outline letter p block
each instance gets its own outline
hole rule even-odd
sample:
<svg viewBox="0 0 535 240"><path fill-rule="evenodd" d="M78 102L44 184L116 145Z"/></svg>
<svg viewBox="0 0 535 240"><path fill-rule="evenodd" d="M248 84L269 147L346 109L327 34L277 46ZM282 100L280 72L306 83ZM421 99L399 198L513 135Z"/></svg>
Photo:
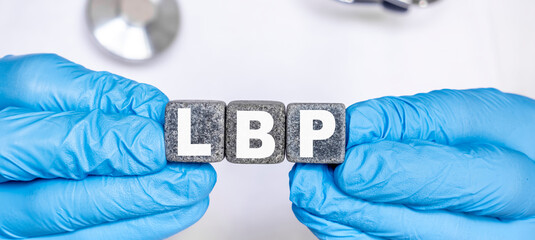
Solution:
<svg viewBox="0 0 535 240"><path fill-rule="evenodd" d="M343 162L345 158L345 108L344 104L334 103L293 103L288 105L286 136L286 147L288 162L310 163L338 164Z"/></svg>

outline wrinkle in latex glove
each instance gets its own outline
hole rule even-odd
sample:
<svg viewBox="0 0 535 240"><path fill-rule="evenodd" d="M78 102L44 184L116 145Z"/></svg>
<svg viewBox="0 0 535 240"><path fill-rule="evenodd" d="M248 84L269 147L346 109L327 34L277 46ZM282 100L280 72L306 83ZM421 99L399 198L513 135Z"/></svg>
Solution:
<svg viewBox="0 0 535 240"><path fill-rule="evenodd" d="M444 90L412 96L380 98L354 104L347 109L347 149L345 162L334 169L328 166L297 164L290 174L290 197L295 215L321 239L342 239L361 234L362 239L376 238L381 239L529 239L535 236L535 206L534 202L535 170L534 152L535 134L535 101L526 97L504 93L494 89L473 89L461 91Z"/></svg>
<svg viewBox="0 0 535 240"><path fill-rule="evenodd" d="M106 113L117 113L147 117L163 124L165 104L169 101L167 97L155 87L145 84L136 82L107 72L95 72L54 54L32 54L19 56L6 56L0 60L0 109L7 107L21 107L39 111L78 111L85 112L99 109Z"/></svg>
<svg viewBox="0 0 535 240"><path fill-rule="evenodd" d="M161 239L171 236L198 221L206 211L209 202L208 197L216 181L215 170L208 164L172 164L166 165L162 124L167 97L158 89L106 72L95 72L53 54L36 54L21 56L8 56L0 59L0 161L0 205L5 206L0 209L0 238L71 239Z"/></svg>
<svg viewBox="0 0 535 240"><path fill-rule="evenodd" d="M108 175L115 176L145 174L159 170L166 165L165 153L160 150L164 148L162 126L153 120L135 115L104 114L100 109L89 112L35 112L31 110L20 108L8 107L0 111L0 132L2 136L0 143L3 149L0 155L0 183L11 180L28 181L37 178L60 178L81 179L89 175Z"/></svg>
<svg viewBox="0 0 535 240"><path fill-rule="evenodd" d="M370 202L349 196L339 189L334 182L332 169L325 165L297 164L290 174L291 188L290 200L296 206L292 209L302 216L301 210L323 219L351 227L368 235L379 238L388 239L516 239L527 239L535 233L535 218L513 221L502 221L496 218L453 213L444 210L424 211L414 210L407 206L396 204L387 204ZM344 236L345 232L330 232L330 228L326 227L319 230L322 235L329 235ZM317 224L314 219L312 224ZM310 223L305 221L305 226Z"/></svg>

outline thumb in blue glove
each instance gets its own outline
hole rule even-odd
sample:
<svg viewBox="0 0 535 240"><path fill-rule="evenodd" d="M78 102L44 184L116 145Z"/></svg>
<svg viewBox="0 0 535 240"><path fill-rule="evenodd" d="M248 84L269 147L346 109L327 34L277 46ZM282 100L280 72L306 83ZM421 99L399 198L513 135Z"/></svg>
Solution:
<svg viewBox="0 0 535 240"><path fill-rule="evenodd" d="M335 168L313 165L296 165L290 174L291 199L295 215L321 239L331 239L358 238L363 239L529 239L535 237L535 164L534 160L535 126L535 101L521 96L503 93L493 89L475 89L462 91L445 90L399 98L387 97L355 104L347 109L348 147L345 163Z"/></svg>
<svg viewBox="0 0 535 240"><path fill-rule="evenodd" d="M136 82L105 72L94 72L51 53L21 56L8 56L0 59L0 156L0 205L4 206L0 211L0 238L109 239L127 238L132 239L160 239L173 235L197 221L206 211L208 204L208 196L216 181L215 170L208 164L166 164L162 128L165 105L168 101L167 97L154 87Z"/></svg>

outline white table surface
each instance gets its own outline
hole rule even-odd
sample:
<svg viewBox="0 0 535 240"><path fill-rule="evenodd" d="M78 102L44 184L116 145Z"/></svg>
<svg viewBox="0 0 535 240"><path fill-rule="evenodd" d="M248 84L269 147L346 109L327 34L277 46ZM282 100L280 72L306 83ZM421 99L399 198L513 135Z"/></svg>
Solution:
<svg viewBox="0 0 535 240"><path fill-rule="evenodd" d="M535 98L535 1L525 0L500 1L496 0L446 0L425 10L414 9L407 15L391 14L376 6L346 5L329 0L213 0L209 1L179 0L181 16L180 32L176 42L163 55L144 64L126 64L113 59L96 47L87 30L84 15L85 1L59 0L49 1L27 0L0 0L0 55L42 52L54 52L92 69L109 71L158 87L172 99L215 99L227 101L242 99L256 99L277 100L287 103L299 101L320 102L341 102L348 105L357 101L388 95L404 95L444 88L495 87L504 91L519 93ZM224 162L214 164L218 174L218 182L211 196L211 204L205 216L190 228L176 235L172 239L311 239L313 235L295 219L290 207L287 175L292 165L288 163L265 166L236 165Z"/></svg>

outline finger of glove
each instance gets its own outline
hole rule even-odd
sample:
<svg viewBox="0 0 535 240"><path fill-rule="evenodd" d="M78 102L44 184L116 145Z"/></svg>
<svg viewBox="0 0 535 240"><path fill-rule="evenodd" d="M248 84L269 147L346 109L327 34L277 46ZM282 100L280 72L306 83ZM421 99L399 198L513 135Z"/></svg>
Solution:
<svg viewBox="0 0 535 240"><path fill-rule="evenodd" d="M83 228L100 224L176 210L187 207L206 199L216 183L216 173L210 164L170 164L165 169L152 175L125 177L109 177L95 176L79 181L61 179L47 180L38 180L30 182L12 182L0 184L0 204L9 208L0 208L0 237L21 238L76 231ZM203 214L205 210L194 212L197 219Z"/></svg>
<svg viewBox="0 0 535 240"><path fill-rule="evenodd" d="M386 139L386 140L401 141L409 139L418 139L431 141L449 145L453 145L468 142L486 142L523 152L531 158L535 159L535 149L532 144L535 140L535 124L531 124L535 118L535 100L512 94L503 93L495 89L473 89L471 90L443 90L411 96L395 97L384 97L354 104L347 109L346 119L348 148L361 144Z"/></svg>
<svg viewBox="0 0 535 240"><path fill-rule="evenodd" d="M372 236L390 239L527 239L535 235L535 219L531 219L511 221L503 221L499 219L448 212L443 210L429 211L417 211L402 205L377 203L371 203L345 194L334 184L333 175L333 170L327 166L306 164L307 165L297 165L290 178L291 183L290 198L293 204L316 216L348 226L352 227Z"/></svg>
<svg viewBox="0 0 535 240"><path fill-rule="evenodd" d="M19 56L6 56L0 60L0 109L10 106L29 108L34 110L55 111L90 111L99 109L106 113L117 113L142 116L150 118L163 124L165 106L168 101L167 97L155 87L137 82L106 72L97 72L90 70L54 54L32 54Z"/></svg>
<svg viewBox="0 0 535 240"><path fill-rule="evenodd" d="M302 223L307 226L318 239L327 240L357 239L362 240L377 240L381 238L372 237L353 228L334 222L325 219L314 215L300 208L295 205L292 205L292 209L297 219Z"/></svg>
<svg viewBox="0 0 535 240"><path fill-rule="evenodd" d="M27 109L9 107L0 111L0 144L2 151L0 151L0 182L12 180L28 181L37 178L58 178L80 179L90 175L109 175L114 176L147 174L159 170L164 167L166 163L163 132L162 126L153 120L133 115L105 114L99 109L88 113L80 112L33 112Z"/></svg>
<svg viewBox="0 0 535 240"><path fill-rule="evenodd" d="M421 210L446 209L451 211L468 213L493 217L518 219L535 216L535 190L535 163L525 155L521 153L487 144L470 144L454 147L418 140L403 143L387 141L359 145L350 149L346 154L346 161L334 171L334 181L341 190L348 195L374 202L380 202L402 204Z"/></svg>
<svg viewBox="0 0 535 240"><path fill-rule="evenodd" d="M108 239L113 240L119 239L140 240L153 240L165 239L183 230L192 225L200 219L207 210L209 202L208 197L206 199L194 205L176 210L172 211L143 217L125 220L89 227L77 231L47 236L34 238L29 238L36 240L68 240L73 239L86 240L100 239L104 240Z"/></svg>

